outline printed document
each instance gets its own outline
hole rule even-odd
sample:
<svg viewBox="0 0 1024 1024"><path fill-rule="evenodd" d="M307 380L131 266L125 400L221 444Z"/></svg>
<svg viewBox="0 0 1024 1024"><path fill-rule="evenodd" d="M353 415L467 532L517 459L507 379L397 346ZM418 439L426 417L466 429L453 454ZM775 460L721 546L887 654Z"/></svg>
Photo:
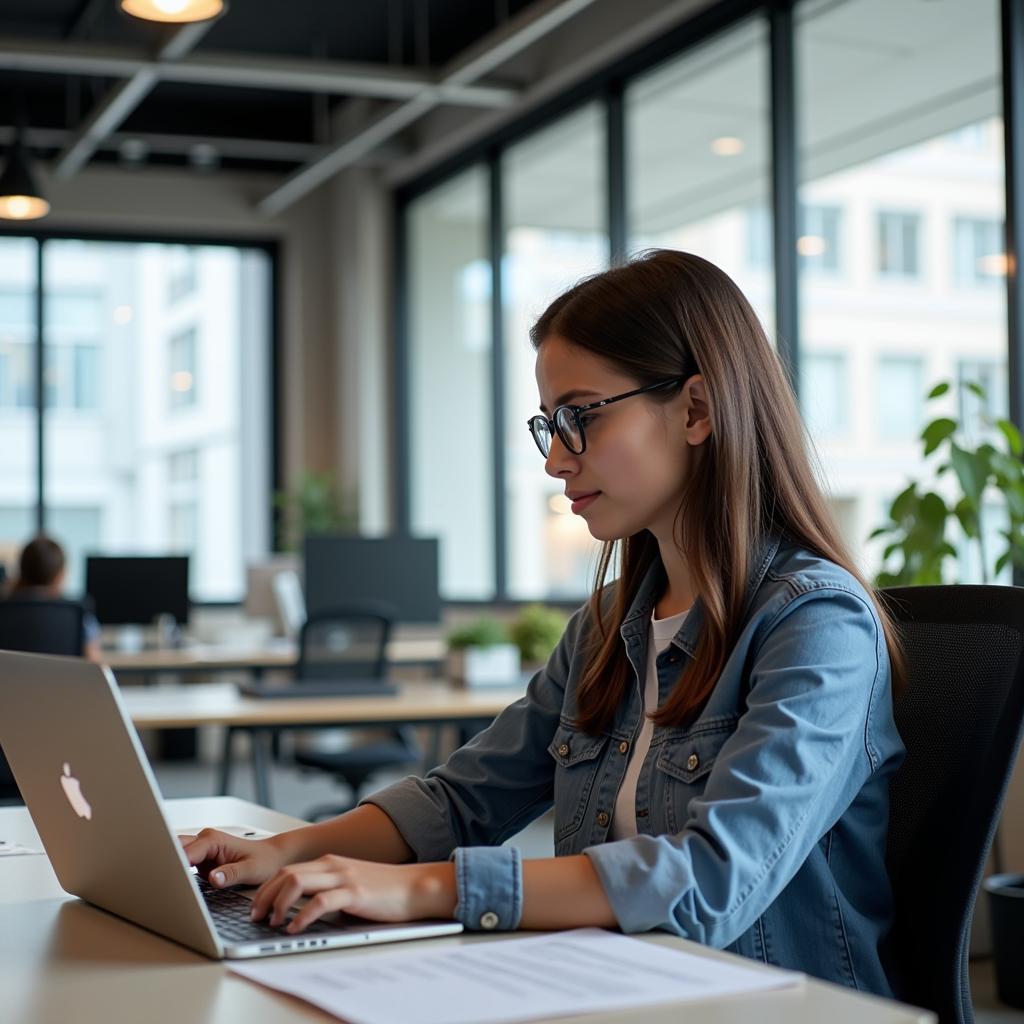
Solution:
<svg viewBox="0 0 1024 1024"><path fill-rule="evenodd" d="M605 1012L769 990L801 984L802 974L719 961L598 929L583 929L542 935L376 953L317 954L286 963L270 961L229 965L232 971L261 984L297 996L352 1024L501 1024L597 1012Z"/></svg>

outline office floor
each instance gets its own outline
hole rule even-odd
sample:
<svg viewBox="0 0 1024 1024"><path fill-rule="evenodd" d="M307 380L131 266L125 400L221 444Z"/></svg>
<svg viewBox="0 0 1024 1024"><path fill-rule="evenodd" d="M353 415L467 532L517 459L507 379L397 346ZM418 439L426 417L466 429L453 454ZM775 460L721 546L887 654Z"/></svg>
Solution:
<svg viewBox="0 0 1024 1024"><path fill-rule="evenodd" d="M272 774L272 792L274 808L302 818L312 807L344 801L346 795L329 778L318 773L308 774L284 765L275 765ZM213 794L215 776L214 765L191 762L155 761L154 767L163 795L170 798ZM971 964L971 980L977 1024L1024 1024L1024 1011L1012 1009L999 1002L996 997L992 960L979 960ZM512 841L528 856L536 857L553 855L551 815L545 815L522 832ZM233 795L246 799L253 799L252 785L247 766L242 762L234 774ZM380 784L385 785L397 777L380 776Z"/></svg>

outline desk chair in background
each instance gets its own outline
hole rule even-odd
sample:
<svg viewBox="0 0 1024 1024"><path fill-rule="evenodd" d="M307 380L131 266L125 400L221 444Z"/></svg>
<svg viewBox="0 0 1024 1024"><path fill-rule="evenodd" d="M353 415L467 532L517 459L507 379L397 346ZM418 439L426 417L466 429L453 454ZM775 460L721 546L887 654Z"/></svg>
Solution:
<svg viewBox="0 0 1024 1024"><path fill-rule="evenodd" d="M891 588L880 593L900 624L908 663L908 687L895 701L895 720L908 752L892 783L888 854L896 911L889 947L899 976L892 979L897 997L937 1012L942 1024L973 1024L973 1012L968 971L970 931L975 903L1024 727L1024 587L962 585Z"/></svg>
<svg viewBox="0 0 1024 1024"><path fill-rule="evenodd" d="M393 622L391 611L383 606L368 606L364 608L346 608L321 611L309 616L301 631L297 681L298 688L306 681L346 679L385 680L388 671L387 648ZM345 783L353 796L348 806L319 807L305 815L308 821L339 814L357 804L369 779L382 771L417 766L423 757L412 729L406 725L387 730L378 740L339 751L296 750L295 762L304 768L330 773Z"/></svg>
<svg viewBox="0 0 1024 1024"><path fill-rule="evenodd" d="M85 608L78 602L60 599L15 598L0 600L0 649L32 653L77 656L83 655ZM0 803L21 802L21 797L6 759L0 749Z"/></svg>
<svg viewBox="0 0 1024 1024"><path fill-rule="evenodd" d="M303 682L338 681L349 680L360 682L384 681L388 672L387 649L393 622L392 611L381 603L319 611L307 619L299 634L299 652L294 681L288 689L301 696ZM422 756L413 731L410 727L397 727L387 731L382 739L343 750L297 750L293 758L301 768L331 773L347 784L352 793L353 803L344 807L321 807L305 815L308 820L340 813L357 802L368 779L382 770L418 765ZM234 736L240 732L248 732L252 743L261 743L266 737L267 730L233 725L226 730L219 792L226 796L229 786ZM259 794L260 802L269 804L269 794ZM270 731L275 739L282 730L275 729Z"/></svg>

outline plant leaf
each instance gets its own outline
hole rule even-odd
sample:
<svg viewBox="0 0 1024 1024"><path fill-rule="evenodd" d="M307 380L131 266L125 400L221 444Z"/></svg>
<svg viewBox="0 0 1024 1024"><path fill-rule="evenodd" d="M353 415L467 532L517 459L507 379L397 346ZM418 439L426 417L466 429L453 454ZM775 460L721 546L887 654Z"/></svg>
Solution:
<svg viewBox="0 0 1024 1024"><path fill-rule="evenodd" d="M1019 429L1011 422L1005 419L996 419L995 426L1002 432L1008 443L1012 454L1019 456L1024 452L1024 440Z"/></svg>
<svg viewBox="0 0 1024 1024"><path fill-rule="evenodd" d="M924 455L929 455L945 440L957 430L958 426L957 422L948 418L939 418L929 423L922 432L921 437L925 444Z"/></svg>
<svg viewBox="0 0 1024 1024"><path fill-rule="evenodd" d="M928 393L927 398L929 400L946 394L950 389L950 384L947 382L940 382Z"/></svg>

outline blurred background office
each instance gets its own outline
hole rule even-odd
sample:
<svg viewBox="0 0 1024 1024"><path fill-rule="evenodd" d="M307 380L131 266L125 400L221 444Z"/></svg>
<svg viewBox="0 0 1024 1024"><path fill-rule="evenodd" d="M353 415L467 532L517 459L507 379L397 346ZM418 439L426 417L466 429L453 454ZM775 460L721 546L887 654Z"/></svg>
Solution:
<svg viewBox="0 0 1024 1024"><path fill-rule="evenodd" d="M256 647L296 641L306 612L305 535L435 540L437 566L423 593L435 612L397 616L396 638L429 644L409 661L427 675L441 668L447 630L485 614L507 620L532 601L567 612L586 596L597 548L539 459L524 424L538 405L527 328L549 300L573 281L651 245L691 249L722 265L748 294L792 375L834 510L867 575L900 568L893 534L871 537L912 480L942 496L946 550L932 568L944 582L1023 581L1024 507L1008 487L981 490L977 522L962 510L956 472L936 473L941 453L925 458L921 434L929 420L955 420L961 448L1010 444L998 422L1024 420L1024 289L1014 248L1024 232L1024 7L1016 0L493 0L389 0L236 2L208 21L169 23L130 17L115 0L6 0L0 13L0 147L40 202L0 202L0 555L12 577L20 544L44 530L67 550L66 594L86 595L88 563L100 574L118 558L187 559L183 613L180 568L158 588L167 600L136 615L144 636L124 632L132 616L97 608L109 647L153 644L154 618L172 614L178 641ZM1007 859L1024 868L1024 780L1018 770L1001 834ZM335 596L357 599L350 585L381 576L363 568ZM153 18L182 5L147 0Z"/></svg>

